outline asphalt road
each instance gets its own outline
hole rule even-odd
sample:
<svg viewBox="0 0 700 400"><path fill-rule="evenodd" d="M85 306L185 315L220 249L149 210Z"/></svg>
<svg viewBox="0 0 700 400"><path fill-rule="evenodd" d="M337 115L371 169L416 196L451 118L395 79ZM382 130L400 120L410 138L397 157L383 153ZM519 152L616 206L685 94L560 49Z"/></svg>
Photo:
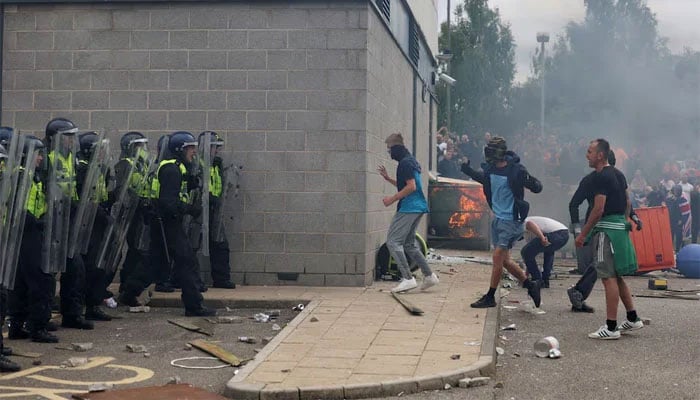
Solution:
<svg viewBox="0 0 700 400"><path fill-rule="evenodd" d="M493 399L655 399L700 400L700 301L634 297L639 316L651 319L651 324L618 340L604 341L589 339L585 336L604 323L604 294L601 283L597 284L588 302L597 311L593 314L572 314L565 290L578 278L560 274L561 279L552 281L552 288L544 290L542 307L547 314L533 315L522 311L519 304L511 301L527 300L523 289L514 289L503 299L502 306L519 307L515 310L501 309L501 326L516 324L516 331L501 331L498 343L505 353L498 358L497 373L488 386L468 389L454 389L401 396L402 399L420 400ZM562 355L560 359L540 359L534 355L533 344L544 336L554 336L560 341ZM671 273L662 275L668 277L670 289L700 290L700 280L685 279ZM626 278L635 294L649 294L647 287L648 277ZM624 318L624 309L620 303L619 319Z"/></svg>
<svg viewBox="0 0 700 400"><path fill-rule="evenodd" d="M117 386L121 388L164 385L173 377L179 377L182 383L188 383L212 392L222 393L226 383L234 374L235 368L229 366L221 369L187 369L170 366L173 359L208 355L196 349L186 350L186 344L193 339L209 339L241 359L254 358L255 350L264 346L261 342L262 337L272 337L278 333L271 328L274 322L282 327L298 314L290 309L282 309L278 320L267 323L256 323L251 317L256 313L266 311L261 309L249 309L219 310L219 315L242 317L243 323L210 325L215 335L211 336L189 331L168 322L168 319L184 319L191 322L200 318L185 318L182 308L151 308L150 313L129 313L121 306L118 311L108 310L111 314L123 317L113 321L96 323L96 329L91 331L64 329L55 332L62 341L58 344L39 344L24 340L6 340L5 344L16 350L43 353L40 358L34 359L12 356L13 360L21 364L25 372L31 368L29 375L13 378L7 374L0 375L0 398L15 393L19 399L21 393L29 394L31 399L51 399L50 395L68 398L69 393L85 392L89 382L116 382L125 380L132 383ZM71 357L103 357L88 368L57 368ZM93 342L93 349L85 352L79 352L55 348L69 345L75 342ZM197 366L212 366L222 364L218 361L192 360L182 364ZM126 351L126 344L144 345L148 355ZM257 338L258 344L240 343L238 336L252 336ZM37 367L32 364L34 360L41 360L41 365ZM36 389L47 390L40 394Z"/></svg>

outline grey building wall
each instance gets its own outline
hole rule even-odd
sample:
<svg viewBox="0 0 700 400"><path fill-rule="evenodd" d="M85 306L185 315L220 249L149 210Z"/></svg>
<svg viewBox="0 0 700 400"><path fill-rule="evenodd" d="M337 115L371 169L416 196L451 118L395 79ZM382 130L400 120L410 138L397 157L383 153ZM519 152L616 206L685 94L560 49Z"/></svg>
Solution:
<svg viewBox="0 0 700 400"><path fill-rule="evenodd" d="M240 195L229 207L233 215L227 230L232 252L232 268L235 282L250 284L353 285L372 284L375 251L383 241L394 208L384 209L380 198L392 191L375 171L381 161L389 166L383 141L390 132L401 131L410 142L414 72L367 1L333 1L197 3L120 3L5 6L2 124L41 134L50 117L67 116L84 129L110 129L114 138L130 129L146 133L154 144L159 135L177 130L214 130L225 136L226 148L244 167ZM424 153L417 156L427 170L427 135L419 129ZM429 104L420 103L422 116Z"/></svg>

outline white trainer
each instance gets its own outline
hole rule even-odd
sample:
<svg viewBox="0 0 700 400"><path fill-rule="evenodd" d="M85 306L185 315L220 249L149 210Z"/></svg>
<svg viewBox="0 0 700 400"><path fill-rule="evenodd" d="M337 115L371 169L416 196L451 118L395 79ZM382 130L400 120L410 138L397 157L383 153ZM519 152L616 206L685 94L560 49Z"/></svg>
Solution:
<svg viewBox="0 0 700 400"><path fill-rule="evenodd" d="M608 330L606 325L602 325L597 331L588 334L588 338L605 340L619 339L621 335L618 330L612 331Z"/></svg>
<svg viewBox="0 0 700 400"><path fill-rule="evenodd" d="M644 325L640 318L638 320L634 322L630 322L629 320L625 320L622 324L618 325L617 330L618 331L622 333L624 333L640 329L644 327Z"/></svg>
<svg viewBox="0 0 700 400"><path fill-rule="evenodd" d="M439 280L436 274L432 273L431 275L427 276L425 276L423 280L421 285L420 290L423 291L438 284Z"/></svg>
<svg viewBox="0 0 700 400"><path fill-rule="evenodd" d="M397 293L405 292L413 289L417 287L418 286L416 281L414 277L410 279L402 279L400 283L390 291Z"/></svg>

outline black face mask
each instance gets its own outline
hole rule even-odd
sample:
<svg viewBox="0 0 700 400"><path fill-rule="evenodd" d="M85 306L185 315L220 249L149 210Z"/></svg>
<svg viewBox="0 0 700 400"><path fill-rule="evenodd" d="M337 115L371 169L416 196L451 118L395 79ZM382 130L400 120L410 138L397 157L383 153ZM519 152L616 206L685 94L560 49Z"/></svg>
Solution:
<svg viewBox="0 0 700 400"><path fill-rule="evenodd" d="M404 146L400 145L395 145L390 148L390 155L393 160L398 161L402 160L405 156L407 152L407 150Z"/></svg>

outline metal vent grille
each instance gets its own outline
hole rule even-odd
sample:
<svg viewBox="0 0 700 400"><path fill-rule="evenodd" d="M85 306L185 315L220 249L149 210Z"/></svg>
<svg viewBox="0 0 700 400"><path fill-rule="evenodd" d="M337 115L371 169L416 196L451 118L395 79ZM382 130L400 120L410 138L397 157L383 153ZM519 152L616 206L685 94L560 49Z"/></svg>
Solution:
<svg viewBox="0 0 700 400"><path fill-rule="evenodd" d="M375 0L375 2L378 8L381 13L385 18L388 21L390 21L390 0Z"/></svg>
<svg viewBox="0 0 700 400"><path fill-rule="evenodd" d="M418 26L415 20L411 19L409 27L409 56L412 62L417 65L420 58L420 39Z"/></svg>

